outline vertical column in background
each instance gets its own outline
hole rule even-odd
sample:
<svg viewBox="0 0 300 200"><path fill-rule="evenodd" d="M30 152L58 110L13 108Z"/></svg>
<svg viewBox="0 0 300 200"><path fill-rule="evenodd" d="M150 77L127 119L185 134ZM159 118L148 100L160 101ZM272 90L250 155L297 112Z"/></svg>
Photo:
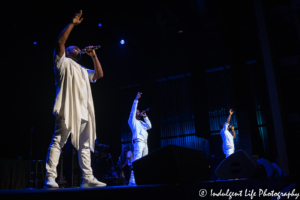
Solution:
<svg viewBox="0 0 300 200"><path fill-rule="evenodd" d="M282 122L277 90L275 78L271 53L269 45L269 41L266 28L264 15L261 0L254 0L254 5L256 14L257 22L263 57L264 65L266 76L267 85L269 94L269 98L272 115L276 140L277 152L278 158L278 162L279 166L283 168L288 174L289 172L288 163L287 158L285 140L283 130L283 126Z"/></svg>

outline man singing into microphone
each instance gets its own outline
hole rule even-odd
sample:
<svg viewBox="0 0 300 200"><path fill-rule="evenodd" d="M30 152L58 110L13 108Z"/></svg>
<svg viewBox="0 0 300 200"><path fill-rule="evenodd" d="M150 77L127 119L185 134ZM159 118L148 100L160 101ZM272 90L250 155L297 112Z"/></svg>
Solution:
<svg viewBox="0 0 300 200"><path fill-rule="evenodd" d="M71 133L71 140L73 145L78 151L79 164L82 170L83 180L80 187L97 187L106 186L106 184L98 181L93 175L90 158L90 150L94 152L94 146L96 137L95 120L94 108L90 85L89 82L95 83L96 80L103 77L103 73L101 65L94 50L91 50L92 46L87 47L83 52L87 53L93 61L94 66L94 70L87 69L77 63L77 62L81 57L81 52L79 48L75 46L70 46L65 49L65 44L70 33L74 27L83 21L81 9L80 12L75 14L72 20L59 36L57 41L54 53L54 65L56 92L55 104L54 106L53 113L55 116L55 129L51 143L49 147L46 162L46 178L44 188L58 188L58 184L54 181L57 176L56 166L57 167L61 151Z"/></svg>
<svg viewBox="0 0 300 200"><path fill-rule="evenodd" d="M233 111L231 108L229 111L229 115L227 119L227 122L224 124L222 129L220 133L222 137L223 145L222 144L223 151L226 156L226 158L232 154L234 153L234 144L233 139L236 138L235 130L233 125L229 126L229 125ZM232 134L228 131L232 130Z"/></svg>
<svg viewBox="0 0 300 200"><path fill-rule="evenodd" d="M148 153L148 149L147 142L148 134L147 129L148 131L151 127L151 123L147 116L145 111L144 110L141 114L140 112L137 108L138 101L141 97L141 93L138 92L133 104L128 122L132 132L132 141L134 148L134 161L141 158L142 157L146 156ZM142 116L145 122L141 121Z"/></svg>

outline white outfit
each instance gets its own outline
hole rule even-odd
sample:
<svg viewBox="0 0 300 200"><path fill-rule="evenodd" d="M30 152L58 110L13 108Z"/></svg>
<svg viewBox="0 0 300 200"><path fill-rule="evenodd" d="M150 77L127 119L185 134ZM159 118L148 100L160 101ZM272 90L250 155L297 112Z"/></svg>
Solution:
<svg viewBox="0 0 300 200"><path fill-rule="evenodd" d="M57 176L57 172L56 168L58 164L60 155L61 154L61 150L65 144L70 134L70 132L66 127L64 119L59 116L56 116L55 131L50 145L48 149L48 153L46 161L46 177L52 177L55 179ZM80 167L84 178L89 179L93 178L93 174L91 166L90 154L89 141L89 137L88 122L84 120L81 120L79 143L78 158Z"/></svg>
<svg viewBox="0 0 300 200"><path fill-rule="evenodd" d="M87 69L77 63L69 58L65 58L65 52L60 59L56 54L54 62L54 67L56 83L56 95L53 113L56 117L55 129L51 143L49 147L46 163L46 177L57 177L56 169L61 151L71 132L71 140L73 145L78 151L79 164L82 170L83 177L87 179L93 178L93 175L91 167L90 154L90 150L94 152L94 147L96 136L95 121L93 101L89 82L94 82L97 80L92 80L95 72Z"/></svg>
<svg viewBox="0 0 300 200"><path fill-rule="evenodd" d="M130 167L132 165L133 157L134 159L133 153L129 150L127 153L127 158L128 160L127 165Z"/></svg>
<svg viewBox="0 0 300 200"><path fill-rule="evenodd" d="M133 104L128 122L132 132L132 141L134 148L134 161L141 158L142 157L146 156L148 153L148 149L147 142L148 134L147 129L148 131L151 127L151 123L147 116L144 118L145 122L136 119L136 113L138 101L139 100L135 100Z"/></svg>
<svg viewBox="0 0 300 200"><path fill-rule="evenodd" d="M230 125L226 122L223 127L223 128L220 133L222 137L223 144L222 147L223 151L226 156L226 158L232 154L234 153L234 144L233 140L234 138L232 134L228 131L228 126Z"/></svg>
<svg viewBox="0 0 300 200"><path fill-rule="evenodd" d="M53 110L53 114L64 118L67 129L71 132L73 146L78 150L79 148L79 134L81 119L88 121L90 142L88 147L94 152L94 146L96 138L96 132L95 121L94 108L92 96L89 82L94 82L97 80L92 80L94 75L94 70L89 70L80 65L76 62L69 58L65 58L65 52L61 58L56 55L54 62L54 68L56 83L56 93L55 104Z"/></svg>

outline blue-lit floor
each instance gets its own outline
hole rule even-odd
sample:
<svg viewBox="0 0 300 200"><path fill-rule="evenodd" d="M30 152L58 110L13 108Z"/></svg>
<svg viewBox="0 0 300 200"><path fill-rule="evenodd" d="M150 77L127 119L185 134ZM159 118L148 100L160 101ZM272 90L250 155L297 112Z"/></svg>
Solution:
<svg viewBox="0 0 300 200"><path fill-rule="evenodd" d="M217 197L212 195L213 193L217 194L222 192L226 195L226 191L235 192L243 191L244 193L248 192L249 196L237 199L251 199L250 193L252 190L252 199L260 199L258 195L257 196L259 190L279 190L290 185L291 183L289 177L275 177L273 178L264 178L231 180L227 180L205 181L187 184L159 185L149 185L127 186L110 186L95 188L69 188L47 189L33 189L11 190L4 190L0 191L0 199L56 199L54 200L61 199L105 199L110 200L119 198L123 200L128 199L132 200L136 199L140 200L149 199L153 200L164 199L214 199ZM257 191L256 196L253 196L253 191ZM205 194L205 198L200 196Z"/></svg>

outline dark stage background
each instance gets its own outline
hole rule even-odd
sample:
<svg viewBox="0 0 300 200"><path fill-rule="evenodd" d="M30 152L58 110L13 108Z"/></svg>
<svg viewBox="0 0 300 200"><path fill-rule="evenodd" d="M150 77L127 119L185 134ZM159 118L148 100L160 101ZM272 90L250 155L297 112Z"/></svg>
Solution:
<svg viewBox="0 0 300 200"><path fill-rule="evenodd" d="M153 127L149 132L149 152L170 143L181 144L178 140L186 138L180 131L176 135L168 134L164 127L169 127L173 134L183 124L191 120L189 131L182 131L191 138L183 142L184 146L196 140L203 145L192 147L204 151L209 159L213 156L223 156L219 142L219 125L225 122L230 107L237 111L233 119L238 125L236 146L265 158L273 162L285 163L283 169L288 166L290 173L295 174L299 168L299 135L300 131L299 96L300 74L299 65L299 41L300 35L299 12L300 8L299 1L277 0L271 2L266 0L243 1L229 0L205 0L173 1L164 0L160 1L142 1L135 3L128 1L57 1L35 3L27 2L10 2L5 6L1 6L1 59L2 117L0 159L29 159L30 131L33 126L33 159L45 159L54 129L54 118L52 114L55 95L54 75L52 58L56 40L61 31L66 27L76 12L83 10L83 22L73 29L65 46L75 45L81 48L91 45L102 45L96 52L104 70L104 77L91 86L95 108L98 143L109 144L112 156L116 161L121 151L121 144L129 143L124 137L128 132L127 122L132 103L138 91L143 93L139 105L140 109L150 108L149 115ZM94 68L91 59L85 55L79 63L88 68ZM121 39L125 39L125 45L120 44Z"/></svg>

